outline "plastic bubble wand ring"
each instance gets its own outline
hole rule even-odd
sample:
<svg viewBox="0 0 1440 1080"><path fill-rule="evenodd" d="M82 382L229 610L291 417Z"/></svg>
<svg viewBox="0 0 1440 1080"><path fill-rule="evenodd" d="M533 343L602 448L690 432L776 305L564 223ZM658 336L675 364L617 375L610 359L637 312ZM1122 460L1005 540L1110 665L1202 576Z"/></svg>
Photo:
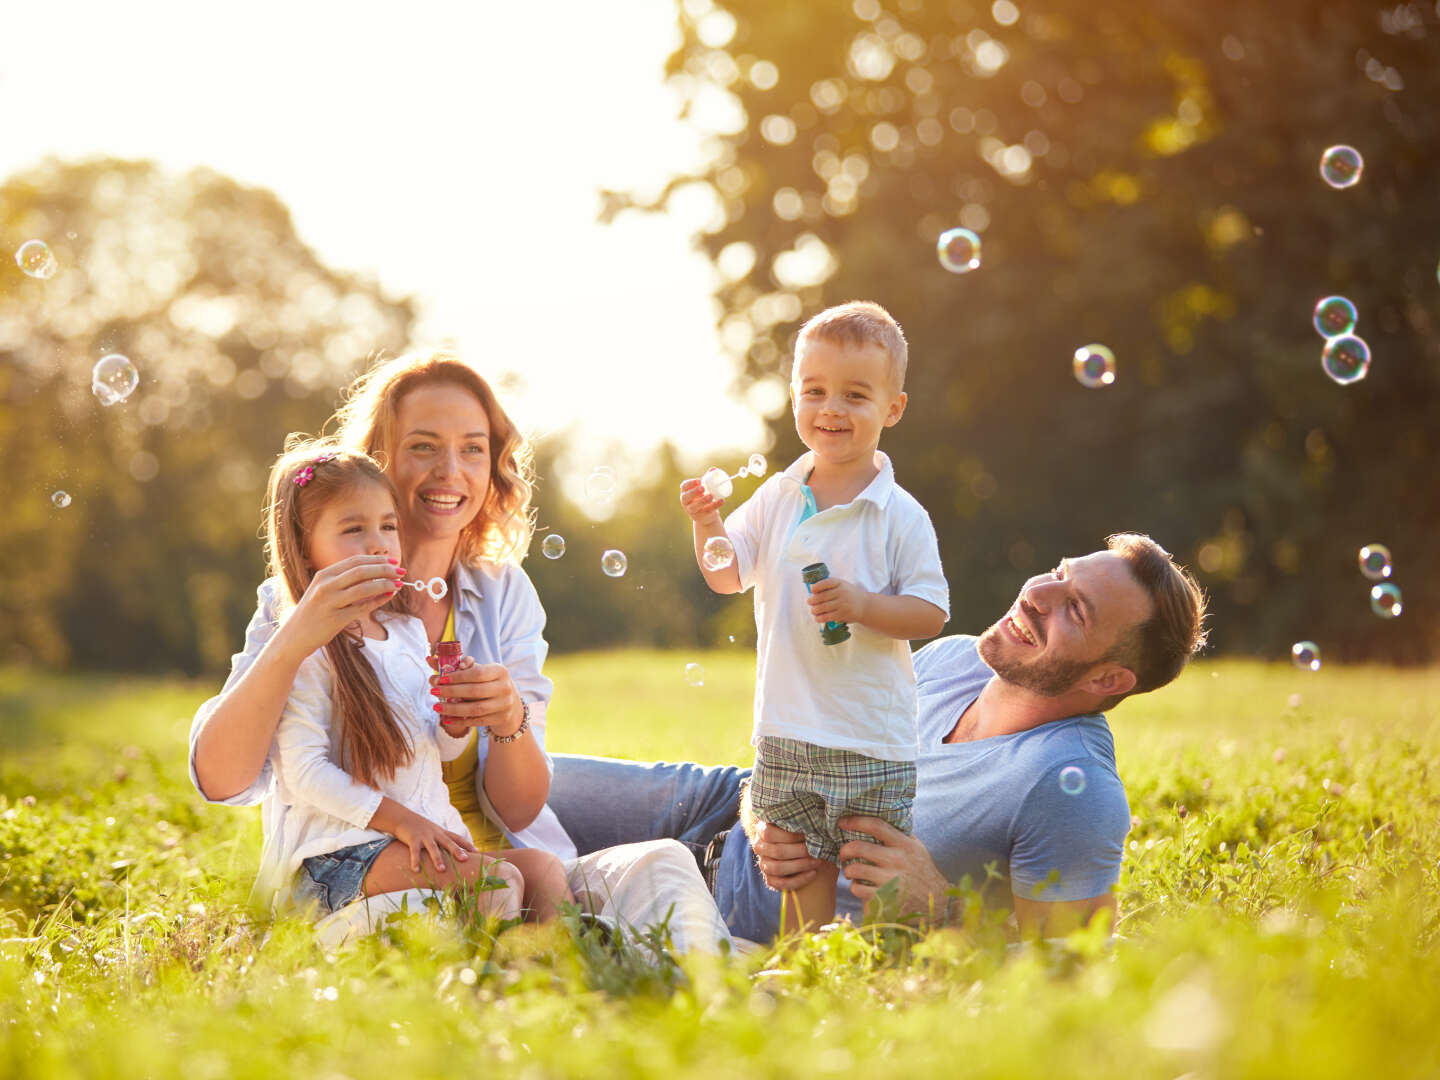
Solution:
<svg viewBox="0 0 1440 1080"><path fill-rule="evenodd" d="M760 477L765 475L768 465L765 456L754 452L749 458L746 465L739 468L736 474L732 476L719 467L711 467L702 474L699 482L706 494L714 498L725 499L733 493L733 480L750 476Z"/></svg>
<svg viewBox="0 0 1440 1080"><path fill-rule="evenodd" d="M412 588L418 592L428 593L431 599L437 602L445 598L448 594L448 584L444 578L437 576L426 581L422 580L399 582L402 587Z"/></svg>

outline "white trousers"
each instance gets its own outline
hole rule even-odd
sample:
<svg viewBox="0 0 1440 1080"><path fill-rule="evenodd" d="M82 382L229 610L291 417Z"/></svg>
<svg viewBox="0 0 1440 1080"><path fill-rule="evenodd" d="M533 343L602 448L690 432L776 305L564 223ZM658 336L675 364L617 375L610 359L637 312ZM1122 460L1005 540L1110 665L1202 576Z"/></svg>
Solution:
<svg viewBox="0 0 1440 1080"><path fill-rule="evenodd" d="M567 862L568 883L581 908L624 930L627 936L664 922L675 953L715 953L731 937L688 848L671 838L614 846ZM412 911L423 910L424 899L436 895L428 890L410 890L361 898L317 922L316 941L328 950L338 948L377 929L388 915L400 911L403 903Z"/></svg>

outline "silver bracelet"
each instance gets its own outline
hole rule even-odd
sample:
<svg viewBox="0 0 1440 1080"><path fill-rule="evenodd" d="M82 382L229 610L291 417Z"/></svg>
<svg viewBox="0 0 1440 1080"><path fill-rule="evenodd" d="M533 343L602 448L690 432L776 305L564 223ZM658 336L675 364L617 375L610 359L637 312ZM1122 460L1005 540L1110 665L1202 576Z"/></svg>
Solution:
<svg viewBox="0 0 1440 1080"><path fill-rule="evenodd" d="M516 741L530 728L530 711L528 703L522 701L522 724L511 734L502 736L491 733L491 738L494 743L506 744Z"/></svg>

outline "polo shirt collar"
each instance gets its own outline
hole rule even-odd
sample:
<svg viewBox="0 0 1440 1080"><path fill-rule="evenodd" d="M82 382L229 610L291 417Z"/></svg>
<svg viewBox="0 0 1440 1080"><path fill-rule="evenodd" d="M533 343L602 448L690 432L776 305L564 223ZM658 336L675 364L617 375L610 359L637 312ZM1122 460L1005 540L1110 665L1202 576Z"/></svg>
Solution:
<svg viewBox="0 0 1440 1080"><path fill-rule="evenodd" d="M877 450L874 455L874 462L879 471L875 478L855 497L854 502L867 501L881 508L886 506L895 487L894 469L891 461L885 453ZM780 475L801 485L806 484L806 478L814 468L814 451L806 451Z"/></svg>

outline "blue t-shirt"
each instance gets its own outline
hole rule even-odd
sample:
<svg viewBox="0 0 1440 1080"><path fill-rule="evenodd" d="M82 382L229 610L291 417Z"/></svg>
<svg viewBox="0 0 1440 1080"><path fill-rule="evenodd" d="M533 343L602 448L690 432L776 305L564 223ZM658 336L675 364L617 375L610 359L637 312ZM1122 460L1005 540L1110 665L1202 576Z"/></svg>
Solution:
<svg viewBox="0 0 1440 1080"><path fill-rule="evenodd" d="M943 741L994 673L979 657L974 636L951 636L933 642L913 655L919 696L915 832L947 880L956 885L968 876L972 887L982 887L989 863L1006 879L984 886L986 903L1010 907L1012 894L1049 902L1083 899L1103 894L1116 884L1131 816L1124 789L1116 770L1113 739L1102 714L1075 716L1013 734L951 744ZM717 893L720 908L734 934L759 941L769 940L778 932L780 895L765 886L741 828L729 834L719 869ZM842 873L837 896L837 913L858 922L863 910Z"/></svg>

